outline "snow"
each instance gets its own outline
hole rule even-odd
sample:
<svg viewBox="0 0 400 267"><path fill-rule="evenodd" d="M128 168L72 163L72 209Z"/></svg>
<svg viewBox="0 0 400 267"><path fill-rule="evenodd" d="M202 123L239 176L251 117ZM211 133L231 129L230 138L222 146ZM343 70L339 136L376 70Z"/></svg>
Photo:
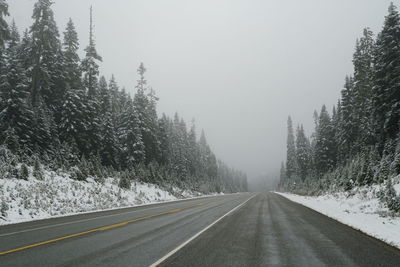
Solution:
<svg viewBox="0 0 400 267"><path fill-rule="evenodd" d="M375 185L368 187L361 187L355 188L349 192L344 192L332 193L319 196L303 196L287 193L283 193L275 192L290 200L301 204L351 227L383 241L400 249L400 217L394 216L378 198L377 193L384 188L384 185ZM395 177L394 187L398 195L400 192L400 184L399 177Z"/></svg>
<svg viewBox="0 0 400 267"><path fill-rule="evenodd" d="M0 178L0 225L8 224L47 218L58 216L65 216L83 212L89 212L155 203L169 201L174 201L181 198L187 198L201 196L199 193L172 188L167 191L153 184L142 183L133 181L130 190L121 189L118 186L119 179L112 178L108 178L101 184L90 178L85 182L71 179L67 173L61 172L57 173L53 171L44 171L44 180L37 180L31 175L27 181L13 178L12 179Z"/></svg>

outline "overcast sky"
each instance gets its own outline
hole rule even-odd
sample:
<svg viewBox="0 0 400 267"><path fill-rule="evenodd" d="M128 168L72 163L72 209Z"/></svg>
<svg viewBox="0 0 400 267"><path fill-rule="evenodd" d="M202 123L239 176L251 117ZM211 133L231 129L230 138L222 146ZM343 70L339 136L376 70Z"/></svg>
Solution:
<svg viewBox="0 0 400 267"><path fill-rule="evenodd" d="M160 98L158 110L171 116L177 111L188 123L195 117L198 129L204 128L208 141L218 157L230 165L247 172L250 177L279 169L280 163L285 157L287 115L291 115L295 123L303 123L309 134L313 128L312 112L325 103L331 108L338 98L346 75L352 73L352 56L356 40L362 33L363 28L369 26L376 34L381 28L390 0L192 0L54 0L54 12L61 33L70 17L75 21L82 49L87 45L89 26L89 7L93 4L97 50L103 58L100 72L108 78L114 73L119 84L132 92L137 78L136 69L141 61L148 68L147 79ZM11 14L21 31L31 25L31 17L34 0L8 0ZM393 1L398 5L400 1Z"/></svg>

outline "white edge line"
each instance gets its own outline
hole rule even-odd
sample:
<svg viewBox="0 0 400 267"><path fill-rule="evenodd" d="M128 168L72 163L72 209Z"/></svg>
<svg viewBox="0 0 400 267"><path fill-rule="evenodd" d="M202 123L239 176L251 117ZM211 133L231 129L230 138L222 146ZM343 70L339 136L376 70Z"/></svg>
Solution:
<svg viewBox="0 0 400 267"><path fill-rule="evenodd" d="M235 211L241 207L254 197L258 195L259 194L255 194L242 203L232 209L222 216L220 217L209 225L194 235L184 242L174 249L158 260L149 266L150 267L155 267L157 266L173 255L189 243L216 224L224 218Z"/></svg>
<svg viewBox="0 0 400 267"><path fill-rule="evenodd" d="M110 217L113 217L133 213L150 210L160 208L158 207L150 207L150 208L131 211L113 214L93 217L93 218L84 219L61 223L47 225L35 228L31 228L19 231L12 232L1 234L0 233L0 237L8 236L12 235L39 230L56 227L66 225L84 222ZM146 206L152 206L158 204L172 204L175 202L179 203L184 201L197 200L203 198L208 198L221 196L232 195L230 194L225 194L223 195L208 195L191 198L181 199L169 201L149 203L147 204L117 208L108 209L89 212L85 212L73 214L62 216L53 217L42 219L27 221L29 222L52 219L72 216L79 215L98 213L109 211L114 211L127 209ZM12 224L7 224L8 226ZM0 225L0 226L6 226L4 225Z"/></svg>

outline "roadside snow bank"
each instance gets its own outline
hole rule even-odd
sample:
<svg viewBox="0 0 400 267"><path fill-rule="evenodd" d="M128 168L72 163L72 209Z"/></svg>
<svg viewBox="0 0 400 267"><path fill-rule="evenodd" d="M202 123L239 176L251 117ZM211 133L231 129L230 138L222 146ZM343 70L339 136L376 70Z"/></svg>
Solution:
<svg viewBox="0 0 400 267"><path fill-rule="evenodd" d="M70 215L78 213L124 207L159 202L176 200L177 197L155 185L137 182L133 182L129 190L121 189L118 185L118 179L112 178L106 178L103 185L91 179L85 182L70 179L69 174L63 173L56 173L52 171L44 171L44 180L38 180L31 176L27 181L19 179L4 179L0 178L0 225L47 218L57 216L61 216ZM182 198L187 198L201 195L193 192L179 190L176 188L172 188L173 193Z"/></svg>
<svg viewBox="0 0 400 267"><path fill-rule="evenodd" d="M341 222L374 237L399 248L400 248L400 217L392 217L391 213L385 205L380 202L377 196L378 192L383 188L377 185L370 187L362 187L356 188L349 192L334 193L315 197L275 192L293 201L315 210L325 215ZM400 184L396 183L395 188L398 193L400 192Z"/></svg>

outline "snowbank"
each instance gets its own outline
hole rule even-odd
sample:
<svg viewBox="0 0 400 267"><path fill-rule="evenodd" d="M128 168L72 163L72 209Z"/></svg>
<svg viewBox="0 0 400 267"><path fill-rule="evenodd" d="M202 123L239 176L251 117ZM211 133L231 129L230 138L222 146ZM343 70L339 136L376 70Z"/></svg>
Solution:
<svg viewBox="0 0 400 267"><path fill-rule="evenodd" d="M378 200L377 193L384 187L376 185L371 187L362 187L356 188L349 192L334 193L316 197L305 196L301 196L293 194L275 192L293 201L301 204L317 211L325 215L361 231L367 234L399 248L400 248L400 217L392 217L393 214ZM394 187L399 194L400 191L400 184L398 180Z"/></svg>
<svg viewBox="0 0 400 267"><path fill-rule="evenodd" d="M187 198L201 195L194 192L178 190L177 188L173 188L174 195L152 184L133 182L129 190L122 189L118 187L118 179L110 178L106 178L103 185L89 178L87 182L77 181L69 178L69 174L63 173L56 173L52 171L44 171L44 180L38 180L31 176L28 181L17 179L0 179L0 225L47 218L57 216L64 216L84 212L103 210L159 202L176 200L178 194L180 198Z"/></svg>

